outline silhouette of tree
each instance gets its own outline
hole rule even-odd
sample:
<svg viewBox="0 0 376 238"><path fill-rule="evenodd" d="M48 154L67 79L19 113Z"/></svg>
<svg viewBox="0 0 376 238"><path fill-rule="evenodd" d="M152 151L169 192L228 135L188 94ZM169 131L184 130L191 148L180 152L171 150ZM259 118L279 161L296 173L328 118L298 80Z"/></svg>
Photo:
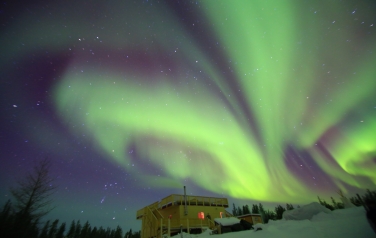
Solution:
<svg viewBox="0 0 376 238"><path fill-rule="evenodd" d="M263 212L264 214L264 223L268 223L269 220L275 220L276 218L276 213L272 211L268 210L267 210Z"/></svg>
<svg viewBox="0 0 376 238"><path fill-rule="evenodd" d="M280 205L278 205L275 209L276 219L282 219L283 212L287 210L286 209Z"/></svg>
<svg viewBox="0 0 376 238"><path fill-rule="evenodd" d="M332 196L331 198L333 205L334 209L343 209L344 208L344 204L340 202L336 202L334 198Z"/></svg>
<svg viewBox="0 0 376 238"><path fill-rule="evenodd" d="M50 220L48 220L43 227L40 236L39 234L39 238L48 238L48 232Z"/></svg>
<svg viewBox="0 0 376 238"><path fill-rule="evenodd" d="M235 216L239 215L237 214L237 210L234 203L233 204L232 215Z"/></svg>
<svg viewBox="0 0 376 238"><path fill-rule="evenodd" d="M25 177L17 182L18 186L9 189L15 200L15 205L10 216L12 218L12 222L3 232L10 234L10 237L38 237L39 230L38 225L40 218L45 215L53 209L51 206L52 201L51 196L54 192L56 188L53 184L54 179L51 178L49 174L49 170L51 166L50 160L46 158L42 160L34 167L32 172L27 174Z"/></svg>
<svg viewBox="0 0 376 238"><path fill-rule="evenodd" d="M50 177L49 172L51 166L51 162L47 157L38 163L34 168L32 173L27 174L25 178L17 182L19 187L10 189L11 193L15 199L15 207L18 211L19 215L21 219L28 217L33 222L39 219L48 213L54 208L50 206L52 202L51 196L55 191L56 187L53 183L54 179Z"/></svg>
<svg viewBox="0 0 376 238"><path fill-rule="evenodd" d="M131 238L132 236L132 229L129 230L129 231L125 233L124 238Z"/></svg>
<svg viewBox="0 0 376 238"><path fill-rule="evenodd" d="M332 211L336 208L326 202L325 200L321 200L319 196L318 195L318 200L321 205L324 206Z"/></svg>
<svg viewBox="0 0 376 238"><path fill-rule="evenodd" d="M57 218L51 225L49 229L48 236L50 238L54 238L56 236L58 223L59 221Z"/></svg>
<svg viewBox="0 0 376 238"><path fill-rule="evenodd" d="M286 210L293 210L294 208L292 204L288 204L287 202L286 206Z"/></svg>
<svg viewBox="0 0 376 238"><path fill-rule="evenodd" d="M74 219L71 223L67 236L68 238L72 238L75 237L76 224Z"/></svg>
<svg viewBox="0 0 376 238"><path fill-rule="evenodd" d="M240 207L241 206L238 206L236 214L238 215L236 216L239 216L243 215L242 210Z"/></svg>
<svg viewBox="0 0 376 238"><path fill-rule="evenodd" d="M80 234L80 238L90 238L91 232L91 228L89 222L87 221L82 228Z"/></svg>
<svg viewBox="0 0 376 238"><path fill-rule="evenodd" d="M120 226L117 226L116 231L115 229L115 233L113 237L116 238L122 238L122 230Z"/></svg>
<svg viewBox="0 0 376 238"><path fill-rule="evenodd" d="M257 205L258 204L253 204L252 209L252 213L254 214L258 214L259 213L259 209Z"/></svg>
<svg viewBox="0 0 376 238"><path fill-rule="evenodd" d="M248 214L250 214L250 210L248 205L246 205L242 207L243 209L242 213L243 215Z"/></svg>
<svg viewBox="0 0 376 238"><path fill-rule="evenodd" d="M66 223L64 223L66 222L62 223L57 231L55 238L63 238L64 236L65 229Z"/></svg>
<svg viewBox="0 0 376 238"><path fill-rule="evenodd" d="M258 208L258 209L260 213L266 212L265 211L262 204L260 202Z"/></svg>
<svg viewBox="0 0 376 238"><path fill-rule="evenodd" d="M74 237L78 237L76 238L80 237L80 235L82 227L80 223L80 220L78 220L76 224L75 232L74 233Z"/></svg>
<svg viewBox="0 0 376 238"><path fill-rule="evenodd" d="M9 199L5 204L1 212L0 213L0 229L5 236L11 236L7 232L9 232L9 228L12 227L14 220L14 216L11 214L13 214L11 201ZM7 233L5 235L4 232L6 232Z"/></svg>

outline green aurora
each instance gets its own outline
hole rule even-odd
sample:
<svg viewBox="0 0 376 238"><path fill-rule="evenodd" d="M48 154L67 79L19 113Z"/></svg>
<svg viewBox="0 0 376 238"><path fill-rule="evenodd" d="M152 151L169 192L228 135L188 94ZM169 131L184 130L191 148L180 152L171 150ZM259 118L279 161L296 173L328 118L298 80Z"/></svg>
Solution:
<svg viewBox="0 0 376 238"><path fill-rule="evenodd" d="M202 1L202 11L213 32L213 41L217 41L221 48L222 56L228 58L228 71L232 72L232 76L224 75L212 55L206 53L202 46L176 18L161 9L158 15L153 16L153 21L158 22L148 56L149 65L158 65L161 54L177 63L171 71L158 74L126 67L114 66L109 62L88 67L85 56L78 55L76 60L71 63L62 79L55 87L54 92L57 109L63 120L71 124L85 126L72 128L72 133L90 135L103 155L128 170L139 170L139 181L152 186L180 187L188 178L199 186L217 193L224 192L232 197L277 202L299 202L309 200L316 196L318 192L296 176L287 165L286 160L289 155L285 150L292 147L298 153L307 153L338 187L345 190L349 187L366 188L376 184L375 164L376 150L376 134L375 105L372 99L376 86L376 56L364 50L357 51L349 41L359 36L354 27L347 27L354 19L348 12L346 4L336 3L325 3L307 15L300 13L305 6L292 1ZM109 44L115 48L132 49L145 33L141 32L140 36L121 41L108 39ZM187 87L185 75L173 71L185 72L191 70L201 73ZM145 171L137 164L152 166L161 171L161 175ZM375 53L374 39L368 39L361 48L370 48ZM76 72L75 68L82 68L85 73ZM151 19L138 19L142 24ZM328 31L329 26L339 30ZM129 147L136 152L130 153ZM142 48L142 43L135 48Z"/></svg>

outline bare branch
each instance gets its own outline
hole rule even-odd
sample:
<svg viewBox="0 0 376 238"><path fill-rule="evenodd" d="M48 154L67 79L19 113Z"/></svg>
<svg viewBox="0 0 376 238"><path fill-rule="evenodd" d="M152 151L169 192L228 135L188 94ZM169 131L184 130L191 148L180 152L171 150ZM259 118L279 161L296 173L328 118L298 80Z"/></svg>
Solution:
<svg viewBox="0 0 376 238"><path fill-rule="evenodd" d="M52 199L49 199L51 195L55 192L57 186L53 185L54 179L50 177L49 172L51 165L51 161L47 158L43 159L34 168L32 173L30 173L22 180L18 181L18 187L9 189L16 201L16 207L21 215L30 216L33 221L38 220L49 212L54 208L51 207Z"/></svg>

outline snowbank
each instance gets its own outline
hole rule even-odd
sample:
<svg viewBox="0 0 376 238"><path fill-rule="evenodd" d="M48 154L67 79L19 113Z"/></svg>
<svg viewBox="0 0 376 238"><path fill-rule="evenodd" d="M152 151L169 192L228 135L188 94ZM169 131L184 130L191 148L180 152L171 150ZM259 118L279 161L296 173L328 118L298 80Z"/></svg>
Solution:
<svg viewBox="0 0 376 238"><path fill-rule="evenodd" d="M292 210L285 211L283 214L283 219L288 220L298 220L311 219L313 216L322 212L325 213L331 213L331 211L327 208L316 202L314 202L307 205L305 205L299 208L296 208Z"/></svg>
<svg viewBox="0 0 376 238"><path fill-rule="evenodd" d="M183 238L216 238L214 237L223 238L248 238L252 237L259 238L271 238L275 237L282 238L318 238L316 237L325 238L337 238L356 237L367 238L376 237L376 235L371 228L366 218L364 207L355 207L352 208L336 210L329 213L321 212L315 215L313 215L311 219L299 220L285 220L271 221L267 224L257 224L253 227L261 227L263 230L255 231L253 230L229 233L218 235L209 235L209 232L198 235L183 234ZM174 237L179 238L180 234Z"/></svg>
<svg viewBox="0 0 376 238"><path fill-rule="evenodd" d="M223 226L229 226L240 223L240 220L238 218L232 217L226 217L224 218L216 218L213 220L217 223L222 225Z"/></svg>

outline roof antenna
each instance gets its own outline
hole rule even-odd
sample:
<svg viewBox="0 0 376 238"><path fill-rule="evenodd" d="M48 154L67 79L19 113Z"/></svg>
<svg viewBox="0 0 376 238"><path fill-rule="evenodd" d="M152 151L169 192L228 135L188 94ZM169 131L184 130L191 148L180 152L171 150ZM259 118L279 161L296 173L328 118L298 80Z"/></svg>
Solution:
<svg viewBox="0 0 376 238"><path fill-rule="evenodd" d="M184 186L184 187L184 215L188 215L187 204L186 188L186 186Z"/></svg>

